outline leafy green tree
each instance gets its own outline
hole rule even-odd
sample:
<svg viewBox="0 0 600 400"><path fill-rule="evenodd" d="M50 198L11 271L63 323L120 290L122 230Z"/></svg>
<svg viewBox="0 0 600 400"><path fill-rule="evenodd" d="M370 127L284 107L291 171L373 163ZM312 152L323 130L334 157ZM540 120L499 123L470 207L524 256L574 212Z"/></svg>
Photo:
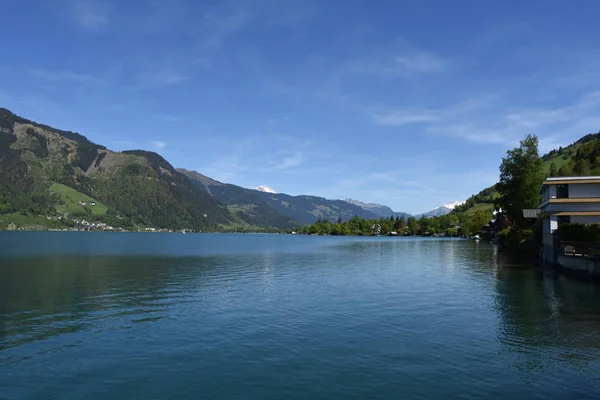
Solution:
<svg viewBox="0 0 600 400"><path fill-rule="evenodd" d="M521 226L523 222L522 210L529 208L538 208L541 198L539 191L541 185L545 178L542 167L543 161L538 153L538 139L536 135L530 134L520 141L520 146L507 152L507 156L503 159L500 168L500 181L497 185L497 189L500 195L498 203L505 211L510 219Z"/></svg>
<svg viewBox="0 0 600 400"><path fill-rule="evenodd" d="M447 215L448 217L448 222L450 227L454 227L455 226L459 223L459 219L457 215L452 213Z"/></svg>
<svg viewBox="0 0 600 400"><path fill-rule="evenodd" d="M487 224L491 218L491 214L485 211L480 210L467 216L466 220L462 225L462 233L470 236L480 234L483 226Z"/></svg>
<svg viewBox="0 0 600 400"><path fill-rule="evenodd" d="M415 234L419 233L420 227L419 223L415 217L412 216L408 218L407 223L407 229L408 233L412 235L417 235Z"/></svg>
<svg viewBox="0 0 600 400"><path fill-rule="evenodd" d="M430 219L430 227L431 233L435 234L441 232L441 228L439 218L435 217Z"/></svg>
<svg viewBox="0 0 600 400"><path fill-rule="evenodd" d="M581 159L577 160L574 167L574 173L579 176L583 176L590 175L591 167L591 163L586 159Z"/></svg>
<svg viewBox="0 0 600 400"><path fill-rule="evenodd" d="M431 219L425 216L422 216L419 220L420 230L420 234L423 235L432 234L432 228Z"/></svg>
<svg viewBox="0 0 600 400"><path fill-rule="evenodd" d="M336 224L332 226L331 233L331 235L343 235L344 233L344 231L342 223L336 223Z"/></svg>
<svg viewBox="0 0 600 400"><path fill-rule="evenodd" d="M379 222L379 224L381 227L380 235L387 235L394 230L394 219L392 216L391 219L382 218Z"/></svg>
<svg viewBox="0 0 600 400"><path fill-rule="evenodd" d="M447 236L454 237L458 236L459 234L458 228L454 227L450 227L452 228L448 228L445 232Z"/></svg>
<svg viewBox="0 0 600 400"><path fill-rule="evenodd" d="M348 225L349 229L351 235L361 235L362 233L361 220L358 216L354 216L348 221Z"/></svg>
<svg viewBox="0 0 600 400"><path fill-rule="evenodd" d="M394 230L398 232L398 233L403 232L406 226L406 220L404 216L401 216L403 217L397 219L394 225Z"/></svg>
<svg viewBox="0 0 600 400"><path fill-rule="evenodd" d="M569 176L573 175L573 169L571 165L567 164L567 165L562 166L559 170L558 176L564 177L565 176Z"/></svg>

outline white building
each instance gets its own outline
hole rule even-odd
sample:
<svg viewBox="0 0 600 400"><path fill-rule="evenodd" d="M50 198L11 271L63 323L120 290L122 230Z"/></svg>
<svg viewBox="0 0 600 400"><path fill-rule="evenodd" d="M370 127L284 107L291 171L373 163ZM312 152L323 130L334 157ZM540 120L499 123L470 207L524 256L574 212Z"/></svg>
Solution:
<svg viewBox="0 0 600 400"><path fill-rule="evenodd" d="M542 197L542 202L540 206L543 230L544 260L552 260L554 255L554 232L561 223L578 223L587 224L600 222L600 176L590 176L588 177L554 177L548 178L544 181L540 190Z"/></svg>

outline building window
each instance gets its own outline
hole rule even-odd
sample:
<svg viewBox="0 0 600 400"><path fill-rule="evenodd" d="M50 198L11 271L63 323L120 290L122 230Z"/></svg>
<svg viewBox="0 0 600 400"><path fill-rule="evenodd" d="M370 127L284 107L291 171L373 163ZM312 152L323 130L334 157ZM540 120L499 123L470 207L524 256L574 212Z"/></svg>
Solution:
<svg viewBox="0 0 600 400"><path fill-rule="evenodd" d="M569 185L567 184L560 184L558 185L557 186L557 198L568 198L569 196Z"/></svg>
<svg viewBox="0 0 600 400"><path fill-rule="evenodd" d="M557 218L558 226L559 226L563 224L568 224L571 222L570 217L571 216L558 216Z"/></svg>
<svg viewBox="0 0 600 400"><path fill-rule="evenodd" d="M548 195L548 187L546 186L544 186L542 190L542 195L543 201L547 201L549 196Z"/></svg>

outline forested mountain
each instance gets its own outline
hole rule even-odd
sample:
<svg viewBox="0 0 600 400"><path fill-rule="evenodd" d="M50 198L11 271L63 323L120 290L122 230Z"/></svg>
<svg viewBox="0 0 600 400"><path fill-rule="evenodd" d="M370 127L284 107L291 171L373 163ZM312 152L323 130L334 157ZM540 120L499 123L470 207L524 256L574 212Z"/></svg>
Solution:
<svg viewBox="0 0 600 400"><path fill-rule="evenodd" d="M599 133L589 134L583 137L568 147L554 150L543 156L545 162L546 170L549 176L577 176L600 175L600 131Z"/></svg>
<svg viewBox="0 0 600 400"><path fill-rule="evenodd" d="M178 170L184 174L196 185L212 195L215 199L224 204L238 217L246 221L253 221L279 227L295 226L299 223L304 224L311 224L321 219L335 221L339 218L348 220L354 216L358 216L362 218L376 218L375 214L356 205L340 200L330 200L315 196L292 196L281 193L273 193L239 187L235 185L222 183L207 177L195 171L190 171L183 169Z"/></svg>
<svg viewBox="0 0 600 400"><path fill-rule="evenodd" d="M24 216L51 216L60 214L107 222L117 226L151 226L159 228L196 229L216 229L220 226L231 224L234 219L230 212L212 197L195 186L158 154L144 151L113 152L100 145L95 144L80 134L57 129L22 118L5 109L0 109L0 223L6 223Z"/></svg>

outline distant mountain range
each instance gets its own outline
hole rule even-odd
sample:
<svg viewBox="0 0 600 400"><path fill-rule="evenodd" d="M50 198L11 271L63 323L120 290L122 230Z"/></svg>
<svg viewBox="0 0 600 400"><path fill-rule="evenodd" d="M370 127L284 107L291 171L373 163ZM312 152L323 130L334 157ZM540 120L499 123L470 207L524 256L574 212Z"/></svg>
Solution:
<svg viewBox="0 0 600 400"><path fill-rule="evenodd" d="M372 213L378 217L387 218L391 216L398 217L403 217L407 218L411 216L409 213L393 211L390 207L373 203L365 203L361 201L347 198L344 201L358 206ZM424 213L412 215L412 216L419 217L425 216L426 217L440 216L448 214L456 207L465 203L464 201L457 201L446 204Z"/></svg>
<svg viewBox="0 0 600 400"><path fill-rule="evenodd" d="M356 215L362 218L372 219L379 217L373 213L358 206L341 200L331 200L320 197L307 195L293 196L272 191L249 189L234 185L218 182L197 172L183 169L177 170L187 176L194 185L210 194L218 201L226 205L231 212L238 217L243 219L249 223L258 223L278 227L290 227L300 224L311 224L320 219L325 219L334 221L340 218L347 220Z"/></svg>
<svg viewBox="0 0 600 400"><path fill-rule="evenodd" d="M220 182L194 171L183 169L178 169L179 172L186 176L193 185L212 196L215 200L227 206L228 210L235 216L251 226L263 226L281 228L290 228L296 226L302 222L287 214L281 213L269 204L265 197L271 194L252 189L249 189L234 185Z"/></svg>
<svg viewBox="0 0 600 400"><path fill-rule="evenodd" d="M179 169L177 170L187 176L195 185L209 193L218 201L228 206L229 210L249 224L282 227L291 227L299 224L311 224L320 219L324 219L334 221L340 218L347 220L354 216L358 216L366 219L374 219L394 217L399 217L409 218L411 214L404 212L397 212L386 206L372 203L365 203L355 199L331 200L316 196L301 195L293 196L282 193L277 193L271 188L267 186L260 186L253 189L249 189L234 185L221 183L194 171ZM417 216L439 216L447 214L457 205L463 202L453 202L437 208L427 213Z"/></svg>
<svg viewBox="0 0 600 400"><path fill-rule="evenodd" d="M366 219L397 217L409 217L408 213L395 211L386 206L353 200L332 200L321 197L304 195L293 196L282 193L264 185L251 189L217 181L196 171L176 169L157 153L139 150L115 152L92 142L78 133L57 129L22 118L0 107L0 229L12 222L26 220L32 225L62 220L56 216L97 221L118 226L144 226L169 229L214 230L235 227L252 229L261 227L291 228L300 224L310 224L322 219L334 221L340 218L346 220L356 216ZM450 211L456 203L451 202L424 215L441 215Z"/></svg>
<svg viewBox="0 0 600 400"><path fill-rule="evenodd" d="M446 204L443 205L425 213L421 214L418 215L420 216L431 217L437 217L448 214L449 213L456 207L461 205L465 203L465 201L454 201L454 202Z"/></svg>
<svg viewBox="0 0 600 400"><path fill-rule="evenodd" d="M411 215L409 213L401 212L397 212L391 209L390 207L378 204L372 203L365 203L361 201L348 198L347 197L344 201L348 203L353 204L360 207L365 210L369 211L379 218L389 218L390 216L397 217L403 217L407 218Z"/></svg>

